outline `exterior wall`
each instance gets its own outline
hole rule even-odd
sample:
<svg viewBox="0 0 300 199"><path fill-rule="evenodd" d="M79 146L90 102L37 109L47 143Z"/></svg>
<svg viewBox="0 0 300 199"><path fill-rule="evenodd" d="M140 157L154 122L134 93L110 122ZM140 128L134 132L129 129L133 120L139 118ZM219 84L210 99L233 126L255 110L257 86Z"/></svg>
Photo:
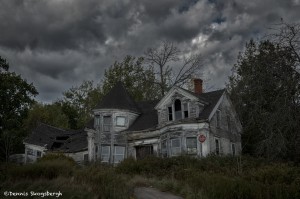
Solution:
<svg viewBox="0 0 300 199"><path fill-rule="evenodd" d="M86 150L87 151L83 151L71 153L65 153L63 154L74 159L74 161L75 161L80 164L84 163L86 160L84 159L86 154L87 155L88 155L88 151Z"/></svg>
<svg viewBox="0 0 300 199"><path fill-rule="evenodd" d="M158 112L158 122L160 127L162 127L167 124L171 124L174 120L175 122L175 112L174 103L176 99L179 99L181 102L181 110L183 110L183 104L186 103L188 104L188 113L189 117L187 118L195 118L200 114L198 113L202 110L203 104L202 104L198 101L194 99L189 98L179 93L176 93L168 99L161 108L157 110ZM172 113L173 120L171 121L169 121L169 114L168 107L172 107L172 109L173 115Z"/></svg>
<svg viewBox="0 0 300 199"><path fill-rule="evenodd" d="M100 125L95 127L96 130L90 130L88 134L89 156L90 160L103 160L101 154L102 146L110 146L110 152L109 163L112 163L114 161L115 147L118 146L125 147L124 157L126 157L127 136L121 131L126 130L135 120L139 115L130 111L117 109L103 109L99 110L94 110L94 115L100 115ZM103 127L103 116L111 116L112 121L111 124L110 132L104 132ZM125 126L117 126L117 116L125 117Z"/></svg>
<svg viewBox="0 0 300 199"><path fill-rule="evenodd" d="M227 95L228 94L225 94L223 99L220 104L217 110L212 117L210 122L210 126L211 136L209 141L210 143L211 148L210 149L212 153L216 153L216 144L215 139L219 139L220 147L220 155L227 155L232 154L232 144L235 144L235 153L240 155L241 151L241 128L238 120L232 107L230 100ZM218 127L217 122L217 112L220 111L220 124Z"/></svg>
<svg viewBox="0 0 300 199"><path fill-rule="evenodd" d="M34 162L39 158L37 154L39 152L41 152L41 156L39 157L42 157L45 153L46 149L43 147L35 145L24 143L25 145L25 163L32 163Z"/></svg>

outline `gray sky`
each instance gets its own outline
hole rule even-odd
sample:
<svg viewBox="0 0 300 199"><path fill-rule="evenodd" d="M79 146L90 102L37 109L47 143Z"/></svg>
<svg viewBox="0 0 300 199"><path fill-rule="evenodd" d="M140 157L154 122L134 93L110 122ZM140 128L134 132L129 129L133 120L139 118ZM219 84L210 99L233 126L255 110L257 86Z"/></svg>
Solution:
<svg viewBox="0 0 300 199"><path fill-rule="evenodd" d="M80 85L83 80L94 80L95 83L99 83L103 76L104 70L110 66L114 61L123 59L125 55L141 56L147 48L156 46L163 40L174 41L183 52L201 53L205 60L203 71L206 87L213 90L224 87L231 69L236 60L239 51L243 50L245 44L250 38L259 39L263 37L271 26L280 22L281 17L288 23L300 22L300 0L170 0L33 0L0 0L0 56L7 59L10 64L10 70L19 74L29 82L34 84L39 92L38 100L44 102L50 102L62 97L62 92L76 85Z"/></svg>

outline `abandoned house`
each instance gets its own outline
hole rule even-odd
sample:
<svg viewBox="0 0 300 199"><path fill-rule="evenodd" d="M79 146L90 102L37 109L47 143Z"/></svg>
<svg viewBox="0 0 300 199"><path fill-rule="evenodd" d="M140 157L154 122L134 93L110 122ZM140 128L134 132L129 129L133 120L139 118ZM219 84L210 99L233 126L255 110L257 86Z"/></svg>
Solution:
<svg viewBox="0 0 300 199"><path fill-rule="evenodd" d="M236 155L241 153L241 137L242 127L227 93L225 89L208 92L203 92L201 79L195 79L193 91L188 90L175 86L170 89L162 99L155 101L146 101L138 102L134 101L121 83L117 83L95 108L93 111L94 118L87 124L85 129L80 131L68 131L42 124L40 124L24 142L26 150L25 155L26 162L33 161L37 158L48 152L61 152L68 156L73 157L77 162L90 161L99 161L107 163L117 163L130 156L139 159L152 155L163 157L177 156L183 154L198 157L204 157L209 154L224 155Z"/></svg>

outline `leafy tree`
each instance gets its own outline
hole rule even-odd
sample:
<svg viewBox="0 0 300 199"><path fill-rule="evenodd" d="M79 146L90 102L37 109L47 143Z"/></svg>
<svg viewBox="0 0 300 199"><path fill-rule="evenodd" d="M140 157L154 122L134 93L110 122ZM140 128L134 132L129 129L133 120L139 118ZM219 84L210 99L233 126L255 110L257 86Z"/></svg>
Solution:
<svg viewBox="0 0 300 199"><path fill-rule="evenodd" d="M187 83L194 76L198 76L202 65L202 58L199 54L189 55L187 56L183 55L181 51L171 42L163 41L158 47L154 48L148 48L145 54L145 58L146 62L150 64L150 66L154 68L156 73L158 77L153 83L159 85L159 89L162 97L169 87L176 85L181 86ZM176 64L174 63L180 63L178 68L174 67ZM173 64L173 67L170 67L169 64Z"/></svg>
<svg viewBox="0 0 300 199"><path fill-rule="evenodd" d="M38 93L33 84L29 84L24 80L20 76L13 72L9 72L9 65L6 60L0 57L0 103L0 139L1 157L5 157L7 161L9 156L12 152L16 152L18 150L18 146L22 145L22 137L24 137L24 132L19 131L22 125L22 120L26 117L28 110L33 103L34 102L33 97L37 95ZM10 146L8 147L7 143L9 143Z"/></svg>
<svg viewBox="0 0 300 199"><path fill-rule="evenodd" d="M263 41L256 43L251 40L246 46L246 50L238 56L238 60L234 67L233 74L228 85L231 97L242 122L244 132L242 136L243 152L257 155L261 155L270 158L287 158L295 160L300 155L295 152L299 152L300 112L300 75L295 69L297 66L297 59L290 48L283 48L268 41Z"/></svg>
<svg viewBox="0 0 300 199"><path fill-rule="evenodd" d="M57 103L49 104L44 105L39 103L35 103L30 110L28 114L28 117L25 119L23 127L27 130L25 131L29 132L37 126L39 122L44 123L53 126L65 129L70 128L69 123L69 119L67 115L63 112L61 104Z"/></svg>
<svg viewBox="0 0 300 199"><path fill-rule="evenodd" d="M130 56L126 56L122 62L115 62L109 69L105 71L102 89L103 89L103 93L107 93L118 81L122 82L128 91L133 97L136 101L146 100L150 100L157 99L159 96L157 90L159 89L158 85L152 84L155 80L155 74L151 68L145 69L142 64L144 59L141 57L136 59L135 57Z"/></svg>
<svg viewBox="0 0 300 199"><path fill-rule="evenodd" d="M68 116L69 120L69 126L72 128L83 128L84 126L91 117L91 112L92 110L99 102L102 96L102 94L100 86L98 86L94 87L93 82L94 81L84 81L81 85L77 87L73 87L67 91L63 93L64 97L61 101L57 102L60 103L65 114Z"/></svg>

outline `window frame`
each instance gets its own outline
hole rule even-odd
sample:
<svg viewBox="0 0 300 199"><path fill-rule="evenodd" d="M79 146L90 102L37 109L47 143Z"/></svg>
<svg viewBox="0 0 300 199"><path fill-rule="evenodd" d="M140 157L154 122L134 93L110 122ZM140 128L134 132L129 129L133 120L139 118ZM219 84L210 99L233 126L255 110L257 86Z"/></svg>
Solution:
<svg viewBox="0 0 300 199"><path fill-rule="evenodd" d="M110 161L111 146L109 145L101 145L101 155L100 153L101 158L101 162L109 163ZM107 147L108 149L108 153L107 154L103 154L103 150L104 152L103 148L104 148ZM104 161L103 155L107 156L107 162L105 159Z"/></svg>
<svg viewBox="0 0 300 199"><path fill-rule="evenodd" d="M99 127L101 124L101 118L100 114L96 114L94 118L94 123L95 127Z"/></svg>
<svg viewBox="0 0 300 199"><path fill-rule="evenodd" d="M182 109L183 118L182 116L183 120L185 118L189 118L189 103L185 102L184 102L182 106L183 106L183 111ZM187 112L187 117L186 115Z"/></svg>
<svg viewBox="0 0 300 199"><path fill-rule="evenodd" d="M162 157L168 157L168 140L166 139L164 140L162 140L161 143L161 151ZM165 143L165 148L163 148L163 143Z"/></svg>
<svg viewBox="0 0 300 199"><path fill-rule="evenodd" d="M192 155L193 155L197 154L198 149L197 142L197 137L186 137L186 150L187 154ZM195 147L188 147L188 140L191 139L195 139L195 143L196 143ZM195 151L192 150L191 152L189 149L194 149Z"/></svg>
<svg viewBox="0 0 300 199"><path fill-rule="evenodd" d="M36 152L36 157L38 158L42 157L42 152L38 150Z"/></svg>
<svg viewBox="0 0 300 199"><path fill-rule="evenodd" d="M112 116L110 115L104 115L103 118L103 132L111 132L112 124ZM109 124L107 123L106 125L105 120L104 118L110 118L110 121L109 119L110 123ZM108 127L108 130L105 129Z"/></svg>
<svg viewBox="0 0 300 199"><path fill-rule="evenodd" d="M35 150L30 148L27 148L27 155L29 155L34 156L35 154L34 155Z"/></svg>
<svg viewBox="0 0 300 199"><path fill-rule="evenodd" d="M114 153L113 157L114 161L113 160L114 164L117 164L124 160L125 156L125 152L126 148L125 146L115 145L114 148ZM123 149L123 152L122 153L118 153L117 155L116 151L117 152L116 148L119 147ZM121 161L120 159L117 163L116 160L116 156L122 156Z"/></svg>
<svg viewBox="0 0 300 199"><path fill-rule="evenodd" d="M116 126L119 127L125 127L126 125L126 117L124 116L116 116ZM123 125L121 124L122 125L118 124L118 119L119 119L122 118L124 119L124 124Z"/></svg>
<svg viewBox="0 0 300 199"><path fill-rule="evenodd" d="M179 138L174 138L170 139L171 156L177 156L181 154L181 148L182 144L181 143L181 139ZM179 140L179 147L173 147L173 141L176 141L174 140ZM179 152L175 153L173 153L173 149L176 148L174 149L179 149Z"/></svg>

